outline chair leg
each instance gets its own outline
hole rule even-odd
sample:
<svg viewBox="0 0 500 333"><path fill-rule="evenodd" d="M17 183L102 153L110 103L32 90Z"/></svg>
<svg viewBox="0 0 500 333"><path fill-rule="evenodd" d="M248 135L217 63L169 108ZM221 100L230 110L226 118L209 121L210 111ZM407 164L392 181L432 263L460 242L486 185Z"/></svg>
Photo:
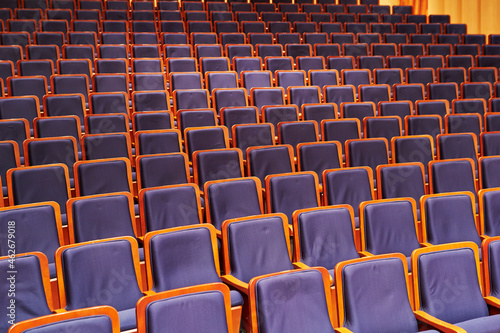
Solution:
<svg viewBox="0 0 500 333"><path fill-rule="evenodd" d="M244 301L242 312L241 321L241 327L248 333L252 332L251 317L250 312L249 299L247 295L242 294Z"/></svg>
<svg viewBox="0 0 500 333"><path fill-rule="evenodd" d="M148 290L147 281L146 270L146 266L145 262L140 262L140 269L142 282L142 286L143 290Z"/></svg>
<svg viewBox="0 0 500 333"><path fill-rule="evenodd" d="M332 307L333 325L334 327L338 327L339 325L338 310L338 306L337 299L336 290L335 286L332 286L331 289L331 301Z"/></svg>
<svg viewBox="0 0 500 333"><path fill-rule="evenodd" d="M242 312L242 306L236 306L231 308L232 324L233 324L232 331L234 333L239 333L241 324Z"/></svg>
<svg viewBox="0 0 500 333"><path fill-rule="evenodd" d="M52 299L52 305L54 309L59 309L60 307L59 294L57 282L57 279L53 278L55 279L51 279L50 283Z"/></svg>

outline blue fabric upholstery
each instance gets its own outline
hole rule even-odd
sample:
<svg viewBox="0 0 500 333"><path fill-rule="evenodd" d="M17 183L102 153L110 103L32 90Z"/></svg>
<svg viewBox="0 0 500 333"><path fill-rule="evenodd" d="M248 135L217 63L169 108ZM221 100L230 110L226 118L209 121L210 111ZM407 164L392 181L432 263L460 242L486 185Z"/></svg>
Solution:
<svg viewBox="0 0 500 333"><path fill-rule="evenodd" d="M66 202L68 199L68 190L69 184L67 184L64 172L62 166L48 166L46 167L27 168L15 170L12 174L13 196L14 204L24 204L48 201L54 201L58 203L63 214L66 214Z"/></svg>
<svg viewBox="0 0 500 333"><path fill-rule="evenodd" d="M363 86L359 87L360 101L363 102L374 102L377 106L379 102L383 102L390 101L390 96L391 98L390 92L387 86L381 85L369 85L367 86ZM374 68L383 68L383 66L374 65ZM383 57L380 56L379 59L383 64ZM369 57L364 57L367 58Z"/></svg>
<svg viewBox="0 0 500 333"><path fill-rule="evenodd" d="M82 196L124 191L129 193L131 190L127 175L130 171L128 170L125 162L121 160L110 160L106 161L82 164L78 167L77 176L79 181L80 193Z"/></svg>
<svg viewBox="0 0 500 333"><path fill-rule="evenodd" d="M33 255L28 255L15 258L15 274L8 272L12 271L11 261L7 258L0 261L0 275L1 279L0 290L4 296L0 298L0 304L4 312L0 324L1 331L6 332L11 325L8 321L14 320L14 323L24 320L50 314L50 310L47 304L41 273L39 259ZM15 275L15 297L8 295L12 292L9 291L12 280L7 280L13 275ZM12 300L15 300L15 304L13 316L9 315L13 313L9 308Z"/></svg>
<svg viewBox="0 0 500 333"><path fill-rule="evenodd" d="M73 202L72 209L73 216L72 216L75 240L75 242L84 242L99 239L122 236L128 236L135 237L134 231L132 225L134 216L130 216L130 210L128 197L124 195L110 195L94 198L82 198Z"/></svg>
<svg viewBox="0 0 500 333"><path fill-rule="evenodd" d="M88 103L89 79L88 77L82 74L74 74L70 76L57 76L53 77L53 83L51 89L53 94L82 94L84 97L86 103Z"/></svg>
<svg viewBox="0 0 500 333"><path fill-rule="evenodd" d="M153 280L153 290L157 292L180 288L205 283L220 282L220 279L215 268L214 254L212 248L209 229L205 227L201 226L199 227L158 234L151 238L149 245L151 255L150 262Z"/></svg>
<svg viewBox="0 0 500 333"><path fill-rule="evenodd" d="M434 73L433 69L429 68L409 68L407 75L408 75L407 80L408 83L422 83L425 87L429 83L434 82ZM420 38L426 38L424 39L431 38L428 44L432 44L432 35L423 34L421 35L413 35L411 39ZM421 41L417 41L416 43L421 43ZM419 50L415 50L416 52L421 51ZM408 44L404 45L408 47ZM415 43L414 39L412 42ZM422 46L416 47L418 48Z"/></svg>
<svg viewBox="0 0 500 333"><path fill-rule="evenodd" d="M316 207L319 205L317 195L318 190L316 181L313 175L297 173L295 174L272 177L269 184L266 195L271 197L271 206L267 207L270 212L275 213L282 213L286 215L288 219L288 223L292 224L292 216L293 212L299 209Z"/></svg>
<svg viewBox="0 0 500 333"><path fill-rule="evenodd" d="M217 230L221 230L222 223L226 220L248 216L262 214L259 202L260 193L257 192L257 188L254 179L241 178L223 182L212 183L208 186L205 194L207 199L207 204L209 209L211 222Z"/></svg>
<svg viewBox="0 0 500 333"><path fill-rule="evenodd" d="M321 103L323 104L304 104L302 112L305 120L312 120L316 121L319 127L322 120L327 119L335 119L337 115L336 110L333 104ZM311 78L313 77L311 73Z"/></svg>
<svg viewBox="0 0 500 333"><path fill-rule="evenodd" d="M269 147L251 150L248 154L250 174L259 178L264 185L266 175L292 172L292 162L290 158L288 147L284 146L275 146L273 147Z"/></svg>
<svg viewBox="0 0 500 333"><path fill-rule="evenodd" d="M375 172L377 166L383 164L388 164L388 148L385 141L379 140L373 139L375 140L368 140L354 141L349 144L348 148L349 158L349 166L368 166L372 168L372 172Z"/></svg>
<svg viewBox="0 0 500 333"><path fill-rule="evenodd" d="M299 87L290 87L289 94L290 104L294 104L298 106L301 111L303 104L320 103L321 101L320 93L317 86L303 86Z"/></svg>
<svg viewBox="0 0 500 333"><path fill-rule="evenodd" d="M229 255L231 270L230 274L241 281L248 283L253 277L275 272L294 269L288 253L287 245L283 228L283 222L281 218L273 216L274 217L259 217L249 220L233 222L228 227L228 241Z"/></svg>
<svg viewBox="0 0 500 333"><path fill-rule="evenodd" d="M247 107L232 107L224 108L224 110L221 110L221 119L224 125L228 128L230 138L232 135L231 130L233 125L240 124L258 124L258 115L259 113L256 107L252 106Z"/></svg>
<svg viewBox="0 0 500 333"><path fill-rule="evenodd" d="M24 121L20 120L11 120L9 121L0 122L0 140L2 141L7 140L11 140L15 141L18 145L19 153L21 158L23 159L24 153L22 148L23 146L23 141L26 140L29 133L26 133ZM2 157L2 164L4 163L4 159ZM20 162L23 163L23 161Z"/></svg>
<svg viewBox="0 0 500 333"><path fill-rule="evenodd" d="M262 113L264 114L265 122L270 123L274 125L275 129L278 129L278 124L281 122L294 121L298 121L298 107L293 104L289 105L266 105L266 107L262 109Z"/></svg>
<svg viewBox="0 0 500 333"><path fill-rule="evenodd" d="M500 128L500 118L498 114L500 110L500 98L492 98L489 102L489 112L490 112L485 118L485 124L486 131L490 132L491 131L498 131ZM498 133L489 133L488 136L491 135L493 138L498 137ZM494 154L488 154L491 155L496 155Z"/></svg>
<svg viewBox="0 0 500 333"><path fill-rule="evenodd" d="M290 272L285 274L263 278L257 282L255 288L257 312L258 331L263 333L280 332L294 333L303 332L329 333L334 332L329 315L326 300L331 295L325 295L322 276L319 271L311 270L304 271ZM280 299L276 299L276 295L280 295Z"/></svg>
<svg viewBox="0 0 500 333"><path fill-rule="evenodd" d="M34 97L24 96L25 97L7 98L0 100L0 119L20 118L24 118L28 120L30 128L32 128L34 118L38 117L38 110L36 101Z"/></svg>
<svg viewBox="0 0 500 333"><path fill-rule="evenodd" d="M324 138L323 136L322 139L324 141L331 141L335 140L341 143L343 154L345 149L344 141L351 139L360 139L360 131L359 124L355 120L351 119L338 119L340 120L328 121L322 124Z"/></svg>
<svg viewBox="0 0 500 333"><path fill-rule="evenodd" d="M171 153L180 152L180 143L181 139L177 131L151 132L147 131L139 134L138 147L140 156L141 155Z"/></svg>
<svg viewBox="0 0 500 333"><path fill-rule="evenodd" d="M129 151L131 148L127 142L124 133L116 133L114 134L106 134L93 136L89 136L85 137L83 141L85 152L85 156L86 160L100 159L122 157L129 158Z"/></svg>
<svg viewBox="0 0 500 333"><path fill-rule="evenodd" d="M244 300L242 294L236 290L230 290L230 296L231 306L233 307L240 306L244 304Z"/></svg>
<svg viewBox="0 0 500 333"><path fill-rule="evenodd" d="M160 73L150 73L146 74L134 74L133 79L133 85L135 91L151 91L158 90L162 91L167 89L166 85L164 75ZM141 47L145 47L142 44Z"/></svg>
<svg viewBox="0 0 500 333"><path fill-rule="evenodd" d="M243 126L237 126L233 128L234 132L234 136L233 141L236 147L242 150L243 154L243 158L246 159L246 152L247 148L252 146L273 145L274 141L274 137L271 124L253 124L255 125Z"/></svg>
<svg viewBox="0 0 500 333"><path fill-rule="evenodd" d="M443 121L445 116L449 113L446 102L442 100L429 100L427 101L419 102L416 107L417 114L420 115L440 115Z"/></svg>
<svg viewBox="0 0 500 333"><path fill-rule="evenodd" d="M424 95L423 86L420 84L406 84L395 86L394 96L396 100L408 100L414 103L418 100L424 100ZM391 57L387 59L388 68L397 68L402 69L403 73L403 79L405 79L406 71L407 68L414 68L414 58L411 56L398 56L396 57ZM391 36L385 35L386 43L405 44L407 38L404 34L396 33ZM399 43L394 39L401 39L401 43ZM393 39L392 42L388 40Z"/></svg>
<svg viewBox="0 0 500 333"><path fill-rule="evenodd" d="M342 113L344 118L356 118L360 120L360 123L363 123L363 117L375 117L375 110L373 104L365 102L359 102L357 103L347 103L343 105Z"/></svg>
<svg viewBox="0 0 500 333"><path fill-rule="evenodd" d="M483 211L479 214L482 214L484 218L484 234L491 237L496 236L500 236L500 206L499 202L500 198L500 191L492 191L490 192L485 192L482 197L483 203Z"/></svg>
<svg viewBox="0 0 500 333"><path fill-rule="evenodd" d="M487 249L489 257L489 264L490 292L488 296L493 296L498 298L500 295L500 241L491 241Z"/></svg>
<svg viewBox="0 0 500 333"><path fill-rule="evenodd" d="M366 119L365 133L365 137L370 138L377 138L381 137L386 138L389 143L393 137L402 135L400 123L398 118L388 118L376 117Z"/></svg>
<svg viewBox="0 0 500 333"><path fill-rule="evenodd" d="M7 142L0 142L0 177L3 183L2 185L6 187L6 173L9 169L17 167L15 156L15 151L16 149L13 143ZM0 125L0 131L4 129ZM19 146L17 150L19 153Z"/></svg>
<svg viewBox="0 0 500 333"><path fill-rule="evenodd" d="M192 127L217 126L213 111L212 109L205 109L207 110L202 109L194 110L190 110L186 112L182 112L178 113L179 123L178 129L183 133L185 128Z"/></svg>
<svg viewBox="0 0 500 333"><path fill-rule="evenodd" d="M484 132L483 136L482 137L482 144L483 148L482 152L481 152L483 156L487 156L500 155L500 134L495 132ZM498 100L500 101L500 97ZM499 106L499 110L500 112L500 108Z"/></svg>
<svg viewBox="0 0 500 333"><path fill-rule="evenodd" d="M48 259L51 277L55 277L54 255L56 250L60 245L57 231L55 211L52 206L46 205L41 205L34 207L13 209L5 210L0 212L0 224L5 231L0 233L0 256L7 256L9 248L8 245L8 236L7 229L9 221L15 221L16 232L23 236L16 238L16 251L19 253L39 251L45 254Z"/></svg>
<svg viewBox="0 0 500 333"><path fill-rule="evenodd" d="M425 195L425 190L424 177L419 164L399 166L395 164L380 169L381 181L379 185L382 194L382 198L389 198L410 197L414 199L417 204L419 203L421 196Z"/></svg>
<svg viewBox="0 0 500 333"><path fill-rule="evenodd" d="M207 78L206 84L209 91L212 91L217 88L238 88L238 80L237 73L233 72L208 72L206 76ZM217 49L220 45L216 45ZM196 45L199 47L200 45Z"/></svg>
<svg viewBox="0 0 500 333"><path fill-rule="evenodd" d="M135 308L129 308L131 309L121 310L123 311L118 311L120 323L120 329L121 331L133 329L136 327L136 313Z"/></svg>
<svg viewBox="0 0 500 333"><path fill-rule="evenodd" d="M477 198L475 183L475 177L470 162L466 160L457 160L453 161L445 161L434 163L431 167L433 191L435 193L441 193L459 191L469 191Z"/></svg>
<svg viewBox="0 0 500 333"><path fill-rule="evenodd" d="M153 277L153 291L158 292L207 283L222 282L216 270L210 232L208 228L201 226L197 227L154 235L150 240L149 247L151 252L150 261L151 269ZM231 305L235 306L243 304L243 299L241 295L238 291L231 291Z"/></svg>
<svg viewBox="0 0 500 333"><path fill-rule="evenodd" d="M197 167L198 184L201 188L208 181L242 177L241 159L238 150L222 150L218 151L199 151L194 162Z"/></svg>
<svg viewBox="0 0 500 333"><path fill-rule="evenodd" d="M384 258L384 259L364 261L350 264L345 266L342 271L342 282L344 293L344 326L354 332L418 332L418 326L409 301L403 263L399 258Z"/></svg>
<svg viewBox="0 0 500 333"><path fill-rule="evenodd" d="M455 110L456 113L448 117L448 133L474 133L478 139L482 131L482 123L481 119L477 113L471 114L463 114L465 113L458 114ZM463 144L470 145L466 140L462 137ZM471 112L476 110L470 110ZM468 139L472 141L474 140ZM481 103L482 106L482 100Z"/></svg>
<svg viewBox="0 0 500 333"><path fill-rule="evenodd" d="M141 182L141 187L144 188L168 185L188 183L188 176L186 170L186 160L183 154L174 154L172 155L154 155L142 157L139 161L140 176Z"/></svg>
<svg viewBox="0 0 500 333"><path fill-rule="evenodd" d="M36 122L37 137L42 138L62 136L71 136L75 138L77 145L77 149L79 153L79 159L81 159L80 132L79 123L75 118L63 116L65 117L50 116L52 117L39 118ZM47 97L46 101L49 99Z"/></svg>
<svg viewBox="0 0 500 333"><path fill-rule="evenodd" d="M172 91L179 89L202 89L202 80L201 73L197 72L188 72L184 73L180 72L181 73L172 73L170 78L170 82L171 86L170 87ZM191 55L191 48L187 46L187 50ZM169 46L166 47L167 53L169 49L172 50ZM170 57L174 57L174 55L169 55Z"/></svg>
<svg viewBox="0 0 500 333"><path fill-rule="evenodd" d="M449 101L449 105L452 105L452 99L458 99L457 87L453 81L448 83L432 83L428 86L429 94L429 99L445 99Z"/></svg>
<svg viewBox="0 0 500 333"><path fill-rule="evenodd" d="M85 307L100 305L109 305L115 308L120 314L120 327L122 331L135 327L135 306L142 293L139 288L132 259L131 244L126 240L120 239L111 241L82 245L77 247L65 249L61 254L64 284L66 299L66 309L70 310Z"/></svg>
<svg viewBox="0 0 500 333"><path fill-rule="evenodd" d="M195 188L192 186L182 186L180 187L161 188L149 190L144 193L144 217L146 224L146 230L150 231L170 228L173 227L200 223L198 212L198 207Z"/></svg>
<svg viewBox="0 0 500 333"><path fill-rule="evenodd" d="M155 91L151 92L135 92L132 96L134 104L134 111L162 111L169 110L169 106L168 95L166 91Z"/></svg>
<svg viewBox="0 0 500 333"><path fill-rule="evenodd" d="M124 92L128 93L128 78L127 74L117 74L113 74L101 75L98 74L93 76L94 85L89 87L92 88L94 92ZM139 87L136 86L136 90L139 90Z"/></svg>
<svg viewBox="0 0 500 333"><path fill-rule="evenodd" d="M272 85L271 72L267 71L262 71L246 71L242 74L243 84L244 88L249 91L255 87L271 87Z"/></svg>
<svg viewBox="0 0 500 333"><path fill-rule="evenodd" d="M171 59L168 59L167 62L169 73L174 72L196 72L197 70L197 66L196 59L192 58L175 58ZM184 28L183 25L182 23L182 28Z"/></svg>
<svg viewBox="0 0 500 333"><path fill-rule="evenodd" d="M78 331L84 331L91 332L89 331L108 333L112 333L112 324L110 319L108 316L100 315L96 315L92 316L76 318L58 321L51 323L45 324L25 330L24 333L48 333L55 332Z"/></svg>
<svg viewBox="0 0 500 333"><path fill-rule="evenodd" d="M129 125L128 118L126 118L124 114L109 114L105 115L90 115L86 117L87 123L87 134L115 133L125 133L129 131Z"/></svg>
<svg viewBox="0 0 500 333"><path fill-rule="evenodd" d="M236 88L234 89L228 89L216 90L213 95L216 107L217 113L220 113L220 110L225 107L229 107L246 106L247 104L247 97L244 89Z"/></svg>
<svg viewBox="0 0 500 333"><path fill-rule="evenodd" d="M301 146L298 150L300 167L302 171L312 171L316 172L319 181L322 182L322 172L327 169L331 169L340 168L342 165L342 160L339 160L339 153L337 145L331 142L323 142L321 143Z"/></svg>
<svg viewBox="0 0 500 333"><path fill-rule="evenodd" d="M90 97L90 101L93 114L118 113L128 114L128 100L127 95L118 93L111 93L107 94L103 94L93 95Z"/></svg>
<svg viewBox="0 0 500 333"><path fill-rule="evenodd" d="M171 129L171 114L167 112L160 112L162 111L154 112L149 112L145 111L143 112L135 112L133 115L135 122L134 121L135 127L135 131L156 130Z"/></svg>
<svg viewBox="0 0 500 333"><path fill-rule="evenodd" d="M484 188L489 188L500 187L500 177L498 172L500 164L500 158L493 157L491 158L482 159L480 165L482 177L482 181L481 188L486 189Z"/></svg>
<svg viewBox="0 0 500 333"><path fill-rule="evenodd" d="M223 57L207 57L204 59L200 59L200 65L202 74L205 75L207 71L208 72L213 71L229 71L229 62L227 58ZM205 22L208 23L208 29L211 29L211 23L209 22ZM233 106L238 106L236 105L232 105ZM208 32L210 31L206 31L204 32ZM231 105L227 105L227 106L231 106ZM242 97L241 94L240 97Z"/></svg>
<svg viewBox="0 0 500 333"><path fill-rule="evenodd" d="M402 84L402 77L401 72L399 68L393 69L388 68L386 69L377 68L374 72L374 81L378 84L387 84L391 86L395 84ZM373 44L374 54L377 54L385 56L395 55L396 51L395 45L387 44ZM392 29L391 25L388 25L389 29Z"/></svg>
<svg viewBox="0 0 500 333"><path fill-rule="evenodd" d="M264 57L265 65L266 69L269 70L274 73L277 70L293 70L293 60L290 58L284 58L280 56L275 56L277 57ZM272 27L272 25L284 24L289 25L289 23L272 22L269 26L269 31L274 33Z"/></svg>
<svg viewBox="0 0 500 333"><path fill-rule="evenodd" d="M374 202L364 207L364 224L365 250L375 255L380 254L393 253L398 252L403 254L410 258L412 251L420 247L417 237L415 225L416 222L413 213L413 208L410 201L404 200L392 202Z"/></svg>
<svg viewBox="0 0 500 333"><path fill-rule="evenodd" d="M261 89L257 88L250 92L252 96L253 103L260 111L264 105L284 105L284 93L282 89L278 88L263 88ZM287 119L290 120L292 119Z"/></svg>
<svg viewBox="0 0 500 333"><path fill-rule="evenodd" d="M488 308L482 296L479 283L474 253L471 248L453 249L419 254L418 260L418 272L420 299L421 304L420 309L439 319L453 324L488 316ZM470 328L479 327L471 323L466 323Z"/></svg>
<svg viewBox="0 0 500 333"><path fill-rule="evenodd" d="M433 152L430 139L423 137L418 137L406 136L408 137L399 138L395 139L395 151L392 152L396 162L398 163L421 162L424 166L424 171L427 176L428 171L428 167L427 169L428 162L433 160Z"/></svg>
<svg viewBox="0 0 500 333"><path fill-rule="evenodd" d="M315 123L307 121L296 121L292 122L288 122L279 124L278 130L281 144L289 144L295 149L299 143L310 142L314 142L318 141L317 131Z"/></svg>
<svg viewBox="0 0 500 333"><path fill-rule="evenodd" d="M148 332L173 331L195 332L220 333L227 333L231 331L227 326L223 295L218 291L207 291L203 292L189 294L158 300L151 303L146 307L146 326Z"/></svg>
<svg viewBox="0 0 500 333"><path fill-rule="evenodd" d="M475 217L473 213L470 197L466 195L459 194L446 196L430 197L425 201L425 207L427 238L428 242L432 244L440 244L464 241L471 241L475 243L480 247L481 241L475 226Z"/></svg>
<svg viewBox="0 0 500 333"><path fill-rule="evenodd" d="M455 323L455 325L464 329L469 333L493 333L497 332L500 326L500 315L492 315L494 316L482 317L469 320L463 322Z"/></svg>
<svg viewBox="0 0 500 333"><path fill-rule="evenodd" d="M69 177L73 179L73 165L76 161L77 157L75 154L75 147L73 143L70 139L58 138L51 140L37 140L29 142L27 151L30 165L40 165L58 163L65 164L68 168Z"/></svg>
<svg viewBox="0 0 500 333"><path fill-rule="evenodd" d="M157 73L163 71L163 65L159 59L133 59L133 68L135 73ZM132 36L136 39L134 44L151 44L144 41L138 41L137 38L146 38L150 35L144 34L135 34ZM152 37L152 44L157 43L157 36L153 33ZM155 51L157 50L153 50L153 52Z"/></svg>
<svg viewBox="0 0 500 333"><path fill-rule="evenodd" d="M298 215L298 232L300 243L301 261L309 266L321 266L327 268L333 277L333 270L336 264L343 261L360 257L359 256L354 243L354 237L351 218L349 212L346 208L333 208L314 211L303 212Z"/></svg>
<svg viewBox="0 0 500 333"><path fill-rule="evenodd" d="M474 162L476 168L477 162L477 156L475 144L474 140L472 135L468 133L460 133L462 134L448 135L443 135L438 138L439 159L471 158ZM476 121L480 121L474 114L473 119L474 117ZM460 123L464 123L466 120L459 120ZM448 118L449 119L453 119L456 117ZM465 117L464 115L459 117ZM472 132L470 129L468 132Z"/></svg>
<svg viewBox="0 0 500 333"><path fill-rule="evenodd" d="M352 205L356 218L359 214L358 210L359 204L364 201L373 200L372 191L369 179L369 175L365 169L350 169L339 170L326 174L325 183L325 193L327 197L327 201L328 205L343 204L347 204ZM359 227L359 223L356 223L356 227Z"/></svg>
<svg viewBox="0 0 500 333"><path fill-rule="evenodd" d="M185 135L186 144L188 156L192 156L193 152L198 150L219 149L227 148L223 129L220 127L208 127L204 128L188 130Z"/></svg>
<svg viewBox="0 0 500 333"><path fill-rule="evenodd" d="M442 126L440 122L441 118L437 116L432 116L430 115L428 116L411 117L407 118L407 131L406 135L430 135L435 140L436 136L442 132Z"/></svg>

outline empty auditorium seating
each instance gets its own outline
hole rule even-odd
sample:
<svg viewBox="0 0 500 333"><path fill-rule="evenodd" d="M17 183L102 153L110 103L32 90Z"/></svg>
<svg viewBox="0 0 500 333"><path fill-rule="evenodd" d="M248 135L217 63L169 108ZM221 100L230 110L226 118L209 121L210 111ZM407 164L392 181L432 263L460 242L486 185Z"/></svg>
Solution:
<svg viewBox="0 0 500 333"><path fill-rule="evenodd" d="M37 291L36 312L23 302L18 320L37 317L15 326L11 333L54 329L79 322L81 329L114 332L136 328L143 333L173 325L189 331L246 332L325 331L461 331L443 322L470 329L479 320L498 332L495 316L487 316L474 284L466 284L478 312L467 316L468 303L446 304L444 316L425 307L424 286L415 262L432 253L418 248L471 240L479 250L482 240L500 235L496 196L500 182L500 81L500 33L484 34L484 26L473 27L457 21L456 12L434 14L437 6L407 5L413 1L345 0L110 1L88 0L0 0L0 110L0 228L16 221L18 264L37 250L47 257L40 260L43 278L51 276L50 293ZM495 264L495 239L482 244L479 282L489 303L495 303L495 271L487 267L489 258ZM105 294L126 267L127 292ZM0 230L0 255L9 256L9 234ZM280 307L268 308L268 300L276 301L276 292ZM203 241L187 233L204 231ZM437 286L444 277L434 268ZM163 278L175 284L159 287ZM434 323L423 310L442 321ZM58 318L52 312L68 312Z"/></svg>

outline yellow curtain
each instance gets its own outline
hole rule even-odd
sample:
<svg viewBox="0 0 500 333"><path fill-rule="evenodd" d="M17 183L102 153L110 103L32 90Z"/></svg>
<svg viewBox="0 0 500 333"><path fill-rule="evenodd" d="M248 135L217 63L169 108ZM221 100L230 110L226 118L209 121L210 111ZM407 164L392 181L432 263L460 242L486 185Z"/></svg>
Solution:
<svg viewBox="0 0 500 333"><path fill-rule="evenodd" d="M428 0L400 0L400 4L403 5L412 5L414 8L414 14L427 14L428 4Z"/></svg>

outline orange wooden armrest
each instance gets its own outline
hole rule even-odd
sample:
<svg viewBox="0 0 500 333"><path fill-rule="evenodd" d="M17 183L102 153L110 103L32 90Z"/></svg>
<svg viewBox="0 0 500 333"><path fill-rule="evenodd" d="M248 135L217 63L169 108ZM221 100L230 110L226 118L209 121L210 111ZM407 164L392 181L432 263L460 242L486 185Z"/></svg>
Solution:
<svg viewBox="0 0 500 333"><path fill-rule="evenodd" d="M427 324L438 329L443 332L448 333L453 333L451 332L460 333L465 333L467 332L463 329L438 319L437 318L426 313L422 311L418 310L419 311L414 311L414 314L417 320Z"/></svg>
<svg viewBox="0 0 500 333"><path fill-rule="evenodd" d="M243 282L240 280L230 275L224 275L222 276L221 277L222 281L237 289L242 292L246 294L248 293L248 283Z"/></svg>

